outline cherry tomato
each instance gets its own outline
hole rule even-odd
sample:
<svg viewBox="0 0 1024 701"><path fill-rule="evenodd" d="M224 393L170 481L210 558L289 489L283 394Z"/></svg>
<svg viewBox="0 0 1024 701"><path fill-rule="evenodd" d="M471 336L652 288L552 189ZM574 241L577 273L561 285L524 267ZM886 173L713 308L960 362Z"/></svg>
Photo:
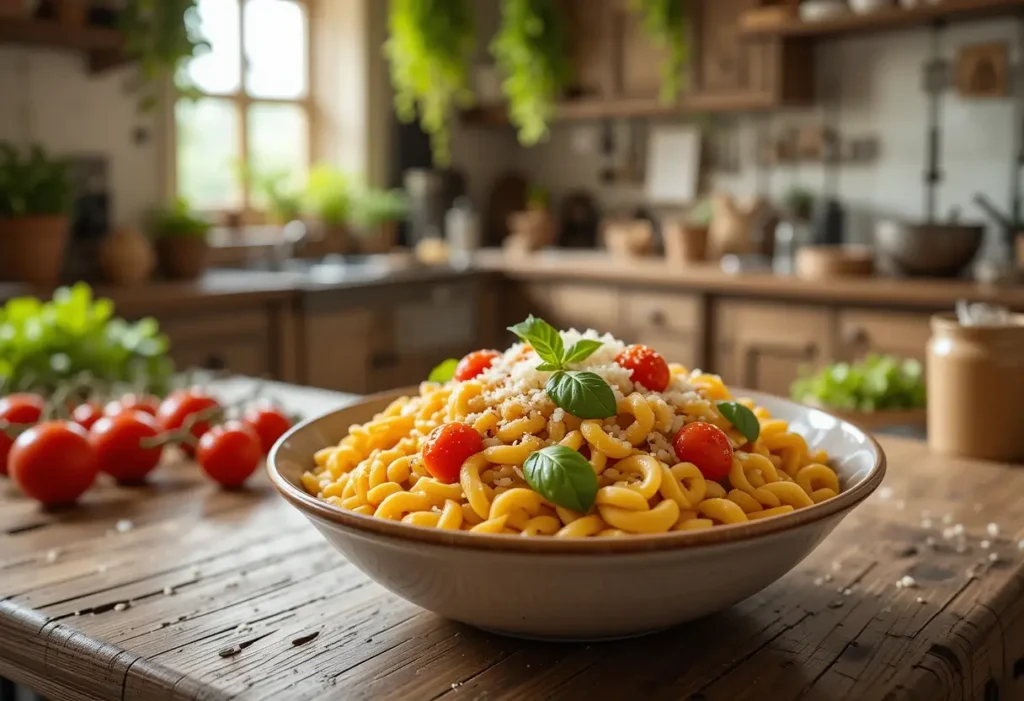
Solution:
<svg viewBox="0 0 1024 701"><path fill-rule="evenodd" d="M176 391L167 397L160 406L156 416L159 426L165 431L174 431L182 428L190 416L215 408L219 408L220 404L203 390L199 388L190 388ZM197 421L192 427L191 433L197 440L210 430L210 420ZM186 444L182 444L182 448L187 454L191 455L195 452L193 446Z"/></svg>
<svg viewBox="0 0 1024 701"><path fill-rule="evenodd" d="M45 406L43 398L33 394L12 394L0 399L0 421L5 421L11 424L35 424L40 420ZM0 475L6 475L8 471L8 455L15 439L0 430Z"/></svg>
<svg viewBox="0 0 1024 701"><path fill-rule="evenodd" d="M694 464L708 481L720 481L728 475L732 466L733 450L727 435L715 425L698 421L683 426L673 439L675 453L680 461Z"/></svg>
<svg viewBox="0 0 1024 701"><path fill-rule="evenodd" d="M279 409L271 405L263 405L249 408L244 414L242 421L252 429L259 438L263 454L267 456L273 446L284 433L291 428L291 420Z"/></svg>
<svg viewBox="0 0 1024 701"><path fill-rule="evenodd" d="M666 390L671 378L670 371L664 358L656 351L645 345L631 345L622 350L616 358L616 362L622 367L630 370L632 381L640 384L649 390L660 392Z"/></svg>
<svg viewBox="0 0 1024 701"><path fill-rule="evenodd" d="M160 406L159 400L151 395L141 394L127 394L119 399L108 402L104 410L104 414L108 416L114 416L124 411L134 411L138 410L151 415L156 416Z"/></svg>
<svg viewBox="0 0 1024 701"><path fill-rule="evenodd" d="M450 483L458 481L462 464L471 456L481 451L483 447L481 435L468 424L455 422L441 425L434 429L426 439L422 452L424 464L428 472L441 482Z"/></svg>
<svg viewBox="0 0 1024 701"><path fill-rule="evenodd" d="M92 402L88 402L80 404L74 408L71 414L71 420L81 426L88 431L92 428L97 421L104 416L104 409L98 405Z"/></svg>
<svg viewBox="0 0 1024 701"><path fill-rule="evenodd" d="M241 486L245 481L257 468L263 456L259 437L252 428L238 421L229 421L224 424L212 428L201 437L196 452L196 457L201 467L208 476L225 487L232 488Z"/></svg>
<svg viewBox="0 0 1024 701"><path fill-rule="evenodd" d="M89 440L96 454L99 469L114 477L117 481L127 484L137 484L145 481L146 476L158 465L163 451L163 446L143 447L142 441L156 437L161 433L154 417L140 410L122 412L114 416L106 416L99 419L92 428L89 434Z"/></svg>
<svg viewBox="0 0 1024 701"><path fill-rule="evenodd" d="M10 477L25 495L49 506L67 505L76 501L95 481L98 471L98 463L96 454L89 442L87 431L76 423L63 421L51 421L37 424L20 435L15 441L10 451L9 459Z"/></svg>
<svg viewBox="0 0 1024 701"><path fill-rule="evenodd" d="M489 368L495 360L501 356L500 352L492 350L478 350L467 355L460 360L456 367L453 378L457 381L464 381L475 378Z"/></svg>

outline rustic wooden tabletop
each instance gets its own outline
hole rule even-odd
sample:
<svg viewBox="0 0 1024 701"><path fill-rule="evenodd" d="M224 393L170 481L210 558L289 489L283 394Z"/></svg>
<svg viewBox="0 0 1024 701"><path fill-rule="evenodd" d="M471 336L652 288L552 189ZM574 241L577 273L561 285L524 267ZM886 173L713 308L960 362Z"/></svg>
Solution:
<svg viewBox="0 0 1024 701"><path fill-rule="evenodd" d="M74 510L50 514L19 498L9 485L0 485L0 674L53 699L393 699L758 699L1024 699L1024 556L1017 543L1024 535L1024 472L1004 465L934 458L920 442L885 438L890 469L885 486L851 515L800 567L762 593L720 614L648 638L605 644L538 644L487 634L427 613L383 590L348 563L260 477L247 492L220 492L187 463L169 464L147 488L102 487ZM279 386L276 393L289 407L313 414L351 400L343 395ZM244 391L245 382L233 382L224 392ZM917 586L895 586L908 575Z"/></svg>

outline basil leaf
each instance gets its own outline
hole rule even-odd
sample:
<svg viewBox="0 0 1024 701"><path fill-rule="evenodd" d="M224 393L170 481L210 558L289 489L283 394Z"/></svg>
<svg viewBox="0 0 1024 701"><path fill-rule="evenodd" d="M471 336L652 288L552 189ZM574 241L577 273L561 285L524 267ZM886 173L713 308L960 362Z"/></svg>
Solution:
<svg viewBox="0 0 1024 701"><path fill-rule="evenodd" d="M717 403L717 407L724 417L732 423L748 441L752 442L758 439L760 431L760 425L758 420L752 411L744 405L731 401L721 401Z"/></svg>
<svg viewBox="0 0 1024 701"><path fill-rule="evenodd" d="M544 320L530 315L525 321L508 328L524 342L530 344L544 362L559 367L563 367L564 343L558 331Z"/></svg>
<svg viewBox="0 0 1024 701"><path fill-rule="evenodd" d="M455 359L447 359L432 369L428 377L429 382L445 383L453 379L456 368L458 364L459 360Z"/></svg>
<svg viewBox="0 0 1024 701"><path fill-rule="evenodd" d="M536 370L541 371L556 371L561 369L560 367L553 365L549 363L544 363L538 366L537 366Z"/></svg>
<svg viewBox="0 0 1024 701"><path fill-rule="evenodd" d="M603 342L589 339L583 339L574 344L565 354L564 359L565 364L582 362L590 356L603 345Z"/></svg>
<svg viewBox="0 0 1024 701"><path fill-rule="evenodd" d="M604 379L592 372L586 371L560 371L551 376L545 387L545 391L557 406L581 419L601 419L615 416L617 412L616 401L613 391Z"/></svg>
<svg viewBox="0 0 1024 701"><path fill-rule="evenodd" d="M578 452L566 446L552 445L531 454L523 464L523 474L530 487L552 503L571 510L584 513L588 512L594 504L598 488L597 476L589 462Z"/></svg>

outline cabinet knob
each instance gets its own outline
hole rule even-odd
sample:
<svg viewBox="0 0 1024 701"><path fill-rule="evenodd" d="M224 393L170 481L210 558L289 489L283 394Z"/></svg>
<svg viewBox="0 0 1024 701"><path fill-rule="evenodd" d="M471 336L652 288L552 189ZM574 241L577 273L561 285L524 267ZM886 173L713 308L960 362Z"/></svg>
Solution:
<svg viewBox="0 0 1024 701"><path fill-rule="evenodd" d="M869 337L867 331L862 327L851 327L844 330L843 335L843 340L844 344L850 347L862 347L868 345L869 341Z"/></svg>
<svg viewBox="0 0 1024 701"><path fill-rule="evenodd" d="M665 325L667 320L666 316L663 310L659 309L655 309L650 311L648 316L648 320L651 325L660 327Z"/></svg>
<svg viewBox="0 0 1024 701"><path fill-rule="evenodd" d="M207 370L217 371L219 370L227 370L227 362L221 355L210 355L204 360L202 367Z"/></svg>

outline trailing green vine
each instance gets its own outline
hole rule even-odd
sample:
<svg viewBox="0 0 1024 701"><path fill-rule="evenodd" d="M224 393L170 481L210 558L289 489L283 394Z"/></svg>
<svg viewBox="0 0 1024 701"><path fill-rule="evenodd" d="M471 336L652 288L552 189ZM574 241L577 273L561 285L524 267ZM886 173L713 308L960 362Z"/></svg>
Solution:
<svg viewBox="0 0 1024 701"><path fill-rule="evenodd" d="M548 124L555 115L557 98L572 76L568 43L563 17L559 4L548 0L502 0L502 26L489 46L504 76L503 89L509 101L510 120L518 129L519 142L527 146L535 144L547 135Z"/></svg>
<svg viewBox="0 0 1024 701"><path fill-rule="evenodd" d="M419 112L421 128L430 135L434 161L439 167L450 164L450 119L455 108L469 105L473 99L469 85L469 66L475 46L475 27L470 0L391 0L389 16L389 38L385 45L385 52L390 64L391 79L395 92L396 113L403 122L412 122Z"/></svg>
<svg viewBox="0 0 1024 701"><path fill-rule="evenodd" d="M180 87L187 91L188 87L182 68L189 59L209 49L209 44L202 35L197 0L129 0L120 14L120 29L125 34L126 53L138 62L140 76L143 82L139 102L140 110L145 111L153 109L158 101L161 80L168 77L177 81Z"/></svg>
<svg viewBox="0 0 1024 701"><path fill-rule="evenodd" d="M682 70L688 55L688 35L687 0L633 0L633 6L643 15L643 27L654 42L669 51L664 66L661 99L666 102L672 102L677 98L681 86Z"/></svg>

